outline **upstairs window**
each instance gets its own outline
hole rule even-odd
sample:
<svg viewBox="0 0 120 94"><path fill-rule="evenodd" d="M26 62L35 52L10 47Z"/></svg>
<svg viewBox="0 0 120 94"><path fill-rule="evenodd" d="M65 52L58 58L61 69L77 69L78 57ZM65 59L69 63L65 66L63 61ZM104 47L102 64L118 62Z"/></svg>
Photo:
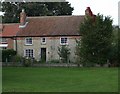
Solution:
<svg viewBox="0 0 120 94"><path fill-rule="evenodd" d="M62 38L60 38L60 44L63 45L67 45L68 43L68 38L64 37Z"/></svg>
<svg viewBox="0 0 120 94"><path fill-rule="evenodd" d="M30 36L29 38L25 38L25 45L32 45L32 38Z"/></svg>
<svg viewBox="0 0 120 94"><path fill-rule="evenodd" d="M41 38L41 42L42 44L46 44L46 38Z"/></svg>
<svg viewBox="0 0 120 94"><path fill-rule="evenodd" d="M1 43L4 43L2 44L7 43L7 39L6 38L2 38L1 41Z"/></svg>

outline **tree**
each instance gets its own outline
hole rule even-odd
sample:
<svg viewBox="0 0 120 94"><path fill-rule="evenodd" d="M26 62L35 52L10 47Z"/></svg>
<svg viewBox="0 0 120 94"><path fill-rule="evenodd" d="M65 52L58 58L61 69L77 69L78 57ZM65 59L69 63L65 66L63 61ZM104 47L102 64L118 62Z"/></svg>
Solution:
<svg viewBox="0 0 120 94"><path fill-rule="evenodd" d="M72 5L67 2L3 2L2 7L2 11L6 13L4 14L3 19L3 23L14 23L19 22L19 15L22 9L25 9L25 11L28 17L29 16L51 16L66 15L72 15L73 8L70 6Z"/></svg>
<svg viewBox="0 0 120 94"><path fill-rule="evenodd" d="M119 55L118 57L119 49L118 51L119 47L118 49L119 46L117 45L119 44L118 41L120 40L118 40L120 36L119 36L118 32L119 28L118 26L114 26L113 28L112 39L112 44L110 56L110 62L112 66L118 66L118 61Z"/></svg>
<svg viewBox="0 0 120 94"><path fill-rule="evenodd" d="M118 62L120 67L120 57L119 59L120 55L120 49L119 51L120 47L120 28L118 28Z"/></svg>
<svg viewBox="0 0 120 94"><path fill-rule="evenodd" d="M70 50L66 45L62 45L64 46L58 47L58 54L60 57L63 63L68 63L70 52Z"/></svg>
<svg viewBox="0 0 120 94"><path fill-rule="evenodd" d="M80 59L81 63L89 65L87 64L100 64L102 65L107 62L107 61L110 57L111 43L112 32L113 28L112 25L112 21L110 17L105 17L102 15L98 14L95 18L94 20L93 18L88 16L80 26L80 28L79 32L82 36L81 41L80 39L77 43L77 52L78 52L77 54Z"/></svg>

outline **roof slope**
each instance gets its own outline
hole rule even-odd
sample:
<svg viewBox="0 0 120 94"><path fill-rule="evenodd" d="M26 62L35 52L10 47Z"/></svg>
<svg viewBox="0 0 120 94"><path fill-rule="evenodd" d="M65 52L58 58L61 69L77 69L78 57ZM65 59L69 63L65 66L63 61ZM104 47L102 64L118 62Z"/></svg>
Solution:
<svg viewBox="0 0 120 94"><path fill-rule="evenodd" d="M79 33L78 32L80 23L83 22L84 18L84 16L44 16L42 17L28 17L28 23L26 27L25 28L21 28L19 32L18 31L17 36L59 36L68 35L66 36L71 35L69 36L79 35Z"/></svg>
<svg viewBox="0 0 120 94"><path fill-rule="evenodd" d="M16 34L19 30L19 24L17 23L13 24L1 24L0 26L1 32L0 33L0 37L11 37L16 36Z"/></svg>

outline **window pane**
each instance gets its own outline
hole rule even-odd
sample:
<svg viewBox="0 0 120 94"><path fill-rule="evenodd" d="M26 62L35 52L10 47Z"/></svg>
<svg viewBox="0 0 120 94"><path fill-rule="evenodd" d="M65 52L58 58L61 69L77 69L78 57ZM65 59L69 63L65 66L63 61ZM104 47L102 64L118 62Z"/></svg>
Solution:
<svg viewBox="0 0 120 94"><path fill-rule="evenodd" d="M45 38L42 38L42 42L45 42Z"/></svg>
<svg viewBox="0 0 120 94"><path fill-rule="evenodd" d="M41 43L45 43L44 44L46 43L46 38L41 38Z"/></svg>
<svg viewBox="0 0 120 94"><path fill-rule="evenodd" d="M26 38L26 44L32 44L32 38Z"/></svg>
<svg viewBox="0 0 120 94"><path fill-rule="evenodd" d="M67 38L65 38L65 43L67 43Z"/></svg>
<svg viewBox="0 0 120 94"><path fill-rule="evenodd" d="M61 38L61 44L66 44L67 42L67 38Z"/></svg>
<svg viewBox="0 0 120 94"><path fill-rule="evenodd" d="M61 43L64 43L64 38L61 38Z"/></svg>
<svg viewBox="0 0 120 94"><path fill-rule="evenodd" d="M2 38L2 42L7 42L7 39L6 38Z"/></svg>
<svg viewBox="0 0 120 94"><path fill-rule="evenodd" d="M28 57L33 57L33 49L26 49L25 51L25 55Z"/></svg>

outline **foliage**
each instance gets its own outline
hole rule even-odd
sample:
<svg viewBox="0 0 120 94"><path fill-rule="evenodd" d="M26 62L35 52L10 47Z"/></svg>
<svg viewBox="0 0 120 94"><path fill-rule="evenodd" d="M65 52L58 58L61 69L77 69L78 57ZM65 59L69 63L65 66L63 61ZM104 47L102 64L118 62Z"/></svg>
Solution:
<svg viewBox="0 0 120 94"><path fill-rule="evenodd" d="M20 61L24 58L20 57L22 56L16 55L14 57L13 55L12 61L15 62L22 62Z"/></svg>
<svg viewBox="0 0 120 94"><path fill-rule="evenodd" d="M81 63L85 63L89 64L87 63L95 64L95 63L103 65L104 64L105 64L110 57L111 43L112 32L113 28L112 25L112 21L110 17L105 17L102 15L98 14L95 19L95 21L93 18L89 17L86 19L84 19L84 21L80 26L79 34L80 33L82 35L81 40L80 39L77 43L77 54L80 59Z"/></svg>
<svg viewBox="0 0 120 94"><path fill-rule="evenodd" d="M16 54L16 55L10 57L10 58L9 62L8 62L4 64L10 64L12 66L20 66L18 65L26 67L32 66L32 64L35 64L40 63L38 61L33 58L27 57L23 57L19 55ZM4 62L6 62L5 60ZM8 65L6 65L6 66L7 66Z"/></svg>
<svg viewBox="0 0 120 94"><path fill-rule="evenodd" d="M120 65L120 27L118 30L118 57L119 67Z"/></svg>
<svg viewBox="0 0 120 94"><path fill-rule="evenodd" d="M35 59L35 58L32 60L32 64L39 64L40 62Z"/></svg>
<svg viewBox="0 0 120 94"><path fill-rule="evenodd" d="M62 47L58 47L58 55L60 56L62 63L68 63L70 53L70 49L65 45L60 46Z"/></svg>
<svg viewBox="0 0 120 94"><path fill-rule="evenodd" d="M112 39L112 44L110 56L110 63L115 65L118 66L118 62L119 56L118 56L119 54L119 50L117 49L120 49L118 45L119 44L118 41L119 43L119 38L120 36L118 32L120 32L117 30L120 30L118 26L115 26L113 30Z"/></svg>
<svg viewBox="0 0 120 94"><path fill-rule="evenodd" d="M32 63L33 63L31 58L27 57L26 57L24 58L23 59L23 66L28 67L32 65Z"/></svg>
<svg viewBox="0 0 120 94"><path fill-rule="evenodd" d="M14 23L19 22L19 15L22 9L24 8L27 15L28 16L51 16L56 15L54 16L63 15L72 15L73 8L70 6L72 5L67 2L3 2L2 5L2 11L6 13L4 14L3 19L3 23Z"/></svg>
<svg viewBox="0 0 120 94"><path fill-rule="evenodd" d="M12 49L4 49L6 50L2 50L2 62L9 62L13 59L11 58L16 55L16 51L15 51Z"/></svg>
<svg viewBox="0 0 120 94"><path fill-rule="evenodd" d="M22 61L23 57L18 55L16 55L11 58L12 64L12 66L19 66L17 65L22 64Z"/></svg>
<svg viewBox="0 0 120 94"><path fill-rule="evenodd" d="M59 63L59 60L52 60L47 63Z"/></svg>

